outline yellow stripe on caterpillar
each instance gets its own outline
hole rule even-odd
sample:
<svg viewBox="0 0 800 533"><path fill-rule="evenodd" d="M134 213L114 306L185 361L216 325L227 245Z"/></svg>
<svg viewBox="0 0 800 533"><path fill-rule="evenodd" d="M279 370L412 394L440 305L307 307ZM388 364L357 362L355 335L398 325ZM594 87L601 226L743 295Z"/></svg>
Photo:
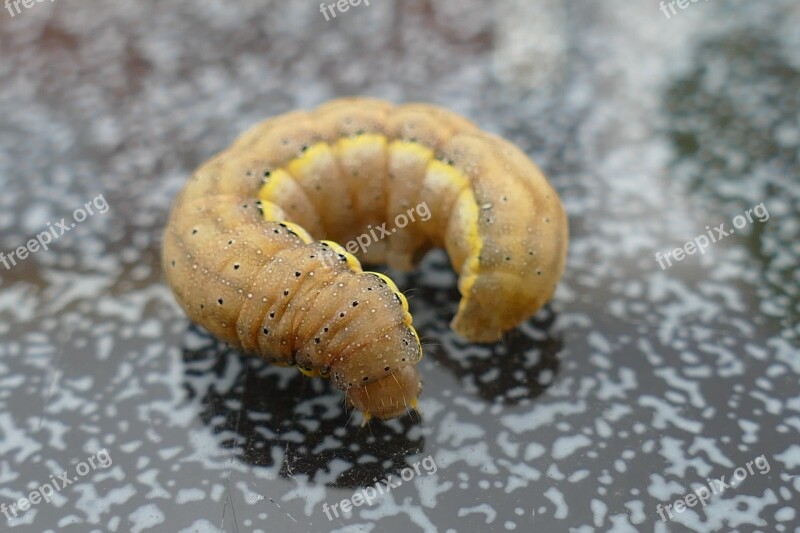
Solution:
<svg viewBox="0 0 800 533"><path fill-rule="evenodd" d="M401 303L404 312L408 313L409 309L408 302L406 298L393 281L387 276L379 272L371 271L367 271L364 273L373 275L384 281L390 289L399 299Z"/></svg>
<svg viewBox="0 0 800 533"><path fill-rule="evenodd" d="M300 366L296 366L296 367L304 376L311 377L319 377L320 375L319 369L307 369Z"/></svg>
<svg viewBox="0 0 800 533"><path fill-rule="evenodd" d="M305 175L310 165L311 165L323 155L330 154L331 148L327 143L321 141L310 146L298 157L289 162L287 165L288 170L291 175L296 177Z"/></svg>
<svg viewBox="0 0 800 533"><path fill-rule="evenodd" d="M333 241L327 240L318 241L326 245L334 252L343 256L349 268L354 272L358 273L362 272L362 266L358 259L352 254L348 252L339 244Z"/></svg>
<svg viewBox="0 0 800 533"><path fill-rule="evenodd" d="M280 169L274 169L270 174L265 183L258 192L258 198L263 202L271 202L277 195L279 190L283 187L297 186L293 178L286 170Z"/></svg>
<svg viewBox="0 0 800 533"><path fill-rule="evenodd" d="M434 156L434 150L419 143L407 140L394 140L389 143L388 148L389 152L394 152L398 154L404 154L414 156L426 160L432 160Z"/></svg>
<svg viewBox="0 0 800 533"><path fill-rule="evenodd" d="M428 167L428 172L435 176L450 182L453 184L453 189L459 191L469 186L469 181L467 177L455 167L437 159L430 160Z"/></svg>
<svg viewBox="0 0 800 533"><path fill-rule="evenodd" d="M306 244L314 242L313 238L303 227L296 224L292 222L286 221L281 221L280 224L281 224L294 233Z"/></svg>
<svg viewBox="0 0 800 533"><path fill-rule="evenodd" d="M385 135L373 133L365 133L349 137L344 137L336 141L333 147L334 151L340 156L363 148L372 149L379 148L377 149L385 150L388 144L388 140Z"/></svg>

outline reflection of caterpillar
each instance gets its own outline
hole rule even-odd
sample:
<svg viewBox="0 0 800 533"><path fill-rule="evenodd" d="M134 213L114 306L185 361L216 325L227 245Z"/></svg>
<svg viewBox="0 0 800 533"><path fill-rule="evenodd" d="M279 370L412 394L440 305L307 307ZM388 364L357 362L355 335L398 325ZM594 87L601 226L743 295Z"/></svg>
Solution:
<svg viewBox="0 0 800 533"><path fill-rule="evenodd" d="M423 353L404 296L386 275L362 271L360 261L336 243L352 240L369 226L377 227L423 201L431 216L371 244L361 258L368 263L385 263L406 271L429 247L444 246L459 277L458 287L463 297L451 327L472 341L489 343L533 314L552 294L564 267L567 242L567 220L558 196L535 165L514 145L439 107L420 104L396 106L373 99L345 99L330 102L310 113L296 111L273 118L244 133L229 149L206 162L193 175L175 202L165 234L163 256L168 281L186 314L220 338L245 351L258 353L277 363L297 365L304 373L330 377L355 408L380 418L392 418L414 405L421 386L415 365Z"/></svg>

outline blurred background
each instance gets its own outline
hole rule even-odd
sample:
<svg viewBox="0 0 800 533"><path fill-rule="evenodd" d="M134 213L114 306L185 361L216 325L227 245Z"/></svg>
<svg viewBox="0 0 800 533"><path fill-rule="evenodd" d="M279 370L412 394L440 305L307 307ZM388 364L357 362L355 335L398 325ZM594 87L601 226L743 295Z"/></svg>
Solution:
<svg viewBox="0 0 800 533"><path fill-rule="evenodd" d="M54 1L11 1L0 12L0 252L15 259L0 263L0 531L296 531L534 531L800 531L800 273L800 6L793 0L669 2L518 0L372 0L333 15L314 1ZM374 96L397 102L423 101L443 105L520 145L550 178L569 211L571 239L567 271L551 304L496 345L471 345L448 330L460 296L445 254L434 250L413 275L387 271L407 294L425 349L421 414L360 428L331 385L232 351L189 322L164 283L159 256L161 236L171 202L192 170L253 124L267 117L346 95ZM438 468L431 476L425 471L375 501L329 520L324 509L430 455ZM706 249L665 266L656 259L724 223L728 231L746 211L760 205L762 214ZM723 475L729 485L737 470L761 455L770 468L756 469L707 501L678 512L674 502ZM73 481L24 511L18 502L66 470ZM27 243L43 231L58 237L35 252ZM104 449L111 462L87 461Z"/></svg>

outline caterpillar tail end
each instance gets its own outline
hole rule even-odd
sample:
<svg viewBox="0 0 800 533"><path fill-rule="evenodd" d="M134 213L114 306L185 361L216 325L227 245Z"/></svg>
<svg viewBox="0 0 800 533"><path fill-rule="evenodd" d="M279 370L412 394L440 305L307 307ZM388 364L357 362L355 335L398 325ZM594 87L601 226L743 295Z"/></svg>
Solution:
<svg viewBox="0 0 800 533"><path fill-rule="evenodd" d="M512 275L501 273L488 273L473 279L459 280L459 289L462 294L457 313L450 325L452 329L471 342L480 343L493 343L501 340L505 332L514 329L531 316L552 296L555 285L549 290L535 289L525 283L522 279ZM500 309L494 304L499 301L504 303Z"/></svg>

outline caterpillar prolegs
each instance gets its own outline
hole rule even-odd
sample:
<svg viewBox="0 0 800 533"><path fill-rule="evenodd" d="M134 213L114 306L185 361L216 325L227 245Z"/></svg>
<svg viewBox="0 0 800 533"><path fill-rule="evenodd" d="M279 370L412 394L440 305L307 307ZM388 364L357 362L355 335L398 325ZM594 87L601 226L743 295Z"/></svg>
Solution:
<svg viewBox="0 0 800 533"><path fill-rule="evenodd" d="M472 342L492 342L527 318L551 297L564 268L568 238L567 219L558 196L537 167L514 145L437 106L422 104L394 105L375 99L354 98L331 101L311 112L295 111L262 122L240 136L231 146L199 167L177 197L164 235L163 258L168 283L188 316L219 338L244 351L258 354L277 364L296 365L303 373L330 378L354 408L382 419L395 417L414 406L421 387L416 366L423 352L404 296L387 276L362 270L360 261L340 245L425 203L428 217L377 239L359 256L364 263L383 263L407 271L431 247L444 247L457 274L461 300L451 327Z"/></svg>

